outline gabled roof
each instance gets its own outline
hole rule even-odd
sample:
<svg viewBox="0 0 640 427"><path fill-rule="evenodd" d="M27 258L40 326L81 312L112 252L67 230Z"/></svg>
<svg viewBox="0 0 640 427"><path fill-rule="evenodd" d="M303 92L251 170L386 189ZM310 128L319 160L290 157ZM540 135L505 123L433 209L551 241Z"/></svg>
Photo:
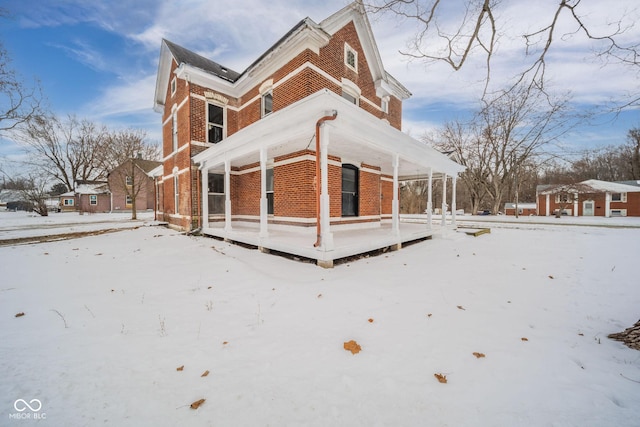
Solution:
<svg viewBox="0 0 640 427"><path fill-rule="evenodd" d="M140 159L134 159L135 164L146 173L148 174L150 171L159 166L163 163L159 161Z"/></svg>
<svg viewBox="0 0 640 427"><path fill-rule="evenodd" d="M107 182L103 181L76 181L75 184L74 194L102 194L109 193L108 186Z"/></svg>
<svg viewBox="0 0 640 427"><path fill-rule="evenodd" d="M355 1L318 24L308 17L300 21L280 39L242 72L238 73L213 61L165 39L162 39L155 93L154 110L162 113L166 96L172 61L175 60L178 65L176 75L206 87L211 87L229 95L239 97L252 86L264 80L278 68L278 62L289 60L303 50L308 48L316 52L328 43L331 36L353 20L379 96L392 94L401 99L407 99L412 95L405 87L384 70L378 49L364 7L360 1Z"/></svg>

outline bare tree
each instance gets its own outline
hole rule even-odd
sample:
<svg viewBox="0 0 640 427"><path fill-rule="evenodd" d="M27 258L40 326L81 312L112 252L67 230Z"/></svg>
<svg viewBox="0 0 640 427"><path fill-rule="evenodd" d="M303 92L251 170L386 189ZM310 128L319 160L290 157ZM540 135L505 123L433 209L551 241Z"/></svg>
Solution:
<svg viewBox="0 0 640 427"><path fill-rule="evenodd" d="M542 152L544 147L557 139L571 128L574 123L573 119L567 113L567 99L553 101L540 91L533 91L525 85L520 88L502 93L494 99L483 102L483 106L474 119L467 123L453 122L447 124L434 144L440 151L453 151L459 162L468 168L461 176L461 181L467 188L471 197L472 211L478 211L480 202L486 197L490 202L492 210L497 213L516 183L515 178L522 175Z"/></svg>
<svg viewBox="0 0 640 427"><path fill-rule="evenodd" d="M80 120L74 116L69 116L65 121L52 114L36 116L19 128L16 137L29 155L27 164L44 172L57 181L67 186L69 190L73 189L74 181L104 178L104 168L101 167L104 161L107 132L106 127L98 125L88 120Z"/></svg>
<svg viewBox="0 0 640 427"><path fill-rule="evenodd" d="M629 130L627 138L627 144L626 150L629 155L628 165L629 179L636 180L640 180L640 128L634 128Z"/></svg>
<svg viewBox="0 0 640 427"><path fill-rule="evenodd" d="M10 57L0 41L0 134L13 129L37 115L40 109L41 97L39 86L35 83L33 87L28 87L25 83L21 81L14 71L10 66ZM0 16L2 16L2 10L0 10Z"/></svg>
<svg viewBox="0 0 640 427"><path fill-rule="evenodd" d="M544 89L545 85L545 72L554 43L561 41L585 39L593 42L593 54L607 63L614 62L631 66L636 70L639 65L640 37L627 37L635 30L633 19L628 18L632 11L620 8L619 17L612 22L599 15L586 13L581 0L562 0L548 3L546 16L542 20L532 23L532 27L520 28L508 33L508 11L512 7L525 15L532 6L524 1L517 5L501 0L464 0L452 1L430 0L369 0L365 7L371 13L392 13L404 20L417 25L415 35L403 55L427 62L443 62L458 71L475 55L480 55L485 65L485 94L491 78L492 66L500 55L499 46L501 40L522 41L520 46L523 61L512 88L524 84L530 88ZM640 96L636 91L622 107L637 106L640 101ZM606 3L609 8L616 7L616 3Z"/></svg>
<svg viewBox="0 0 640 427"><path fill-rule="evenodd" d="M22 198L26 201L30 202L33 206L33 210L41 216L48 216L48 207L46 202L49 196L47 191L48 183L46 177L45 177L31 173L27 178L28 186L20 191Z"/></svg>
<svg viewBox="0 0 640 427"><path fill-rule="evenodd" d="M108 175L110 186L114 185L121 189L131 200L132 214L131 219L137 219L137 210L136 201L139 194L144 189L148 182L145 178L145 163L151 160L156 160L160 155L160 147L147 141L145 132L141 130L127 129L108 133L107 150L103 167Z"/></svg>

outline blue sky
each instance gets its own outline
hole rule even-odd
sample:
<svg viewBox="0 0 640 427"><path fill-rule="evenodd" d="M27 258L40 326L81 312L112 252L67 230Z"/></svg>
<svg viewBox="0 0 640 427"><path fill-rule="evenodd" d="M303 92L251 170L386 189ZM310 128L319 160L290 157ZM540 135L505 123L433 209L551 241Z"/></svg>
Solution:
<svg viewBox="0 0 640 427"><path fill-rule="evenodd" d="M151 141L160 139L160 115L152 111L154 89L160 45L163 37L206 56L236 71L242 71L301 19L308 16L318 23L350 2L346 0L326 0L322 2L303 0L191 0L182 1L162 0L123 1L94 0L6 0L2 6L12 15L0 21L0 38L13 60L13 67L27 84L38 78L51 109L59 115L73 114L115 127L145 128ZM398 51L404 49L415 28L408 22L401 22L393 16L374 16L370 19L385 68L414 94L404 105L404 130L417 138L447 121L466 116L481 93L482 60L474 58L458 73L441 64L427 66L417 61L410 62ZM548 77L557 91L571 91L577 109L586 110L607 105L613 99L621 99L631 90L640 92L638 71L611 64L605 67L592 56L592 44L577 35L557 40L549 59ZM508 81L522 65L516 30L528 28L547 20L544 7L556 3L548 1L527 4L526 13L522 13L522 0L504 0L500 11L501 27L505 33L494 66L493 84ZM601 115L592 123L575 130L561 142L569 151L624 142L628 129L640 126L640 113L637 109L624 112L614 122L611 115ZM595 2L591 10L584 9L585 18L599 17L599 22L611 22L623 14L629 22L640 22L640 17L633 0L618 0L614 2ZM19 151L14 142L0 139L0 157L17 159ZM640 28L629 28L622 40L637 42L640 38ZM442 25L456 16L443 16Z"/></svg>

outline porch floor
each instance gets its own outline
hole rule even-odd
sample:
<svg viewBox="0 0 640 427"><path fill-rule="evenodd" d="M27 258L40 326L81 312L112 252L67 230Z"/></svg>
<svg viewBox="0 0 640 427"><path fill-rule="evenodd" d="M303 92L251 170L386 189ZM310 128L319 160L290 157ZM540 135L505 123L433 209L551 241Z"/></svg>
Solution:
<svg viewBox="0 0 640 427"><path fill-rule="evenodd" d="M261 238L259 234L259 224L248 222L232 222L232 231L226 231L223 223L212 223L202 230L202 234L219 238L236 243L253 246L265 252L275 251L284 254L312 260L322 267L332 267L335 261L384 249L396 250L406 243L429 239L451 228L450 222L443 228L440 221L434 221L430 230L425 220L418 220L414 218L401 219L398 236L393 235L391 222L383 222L380 226L373 228L351 229L342 229L338 227L332 227L333 241L333 248L329 250L313 247L316 240L316 227L306 227L299 230L288 228L269 227L267 237Z"/></svg>

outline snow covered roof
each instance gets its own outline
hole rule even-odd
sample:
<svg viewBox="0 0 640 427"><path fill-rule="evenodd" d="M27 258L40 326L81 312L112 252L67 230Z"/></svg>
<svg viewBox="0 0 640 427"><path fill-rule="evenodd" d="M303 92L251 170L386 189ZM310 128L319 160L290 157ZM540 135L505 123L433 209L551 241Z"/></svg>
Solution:
<svg viewBox="0 0 640 427"><path fill-rule="evenodd" d="M640 186L630 185L627 184L590 179L574 184L564 184L547 186L541 192L540 190L542 186L538 186L539 192L541 194L553 194L566 191L568 192L587 193L617 193L640 192Z"/></svg>
<svg viewBox="0 0 640 427"><path fill-rule="evenodd" d="M76 183L75 194L102 194L109 193L108 186L107 182L99 181L78 181Z"/></svg>

